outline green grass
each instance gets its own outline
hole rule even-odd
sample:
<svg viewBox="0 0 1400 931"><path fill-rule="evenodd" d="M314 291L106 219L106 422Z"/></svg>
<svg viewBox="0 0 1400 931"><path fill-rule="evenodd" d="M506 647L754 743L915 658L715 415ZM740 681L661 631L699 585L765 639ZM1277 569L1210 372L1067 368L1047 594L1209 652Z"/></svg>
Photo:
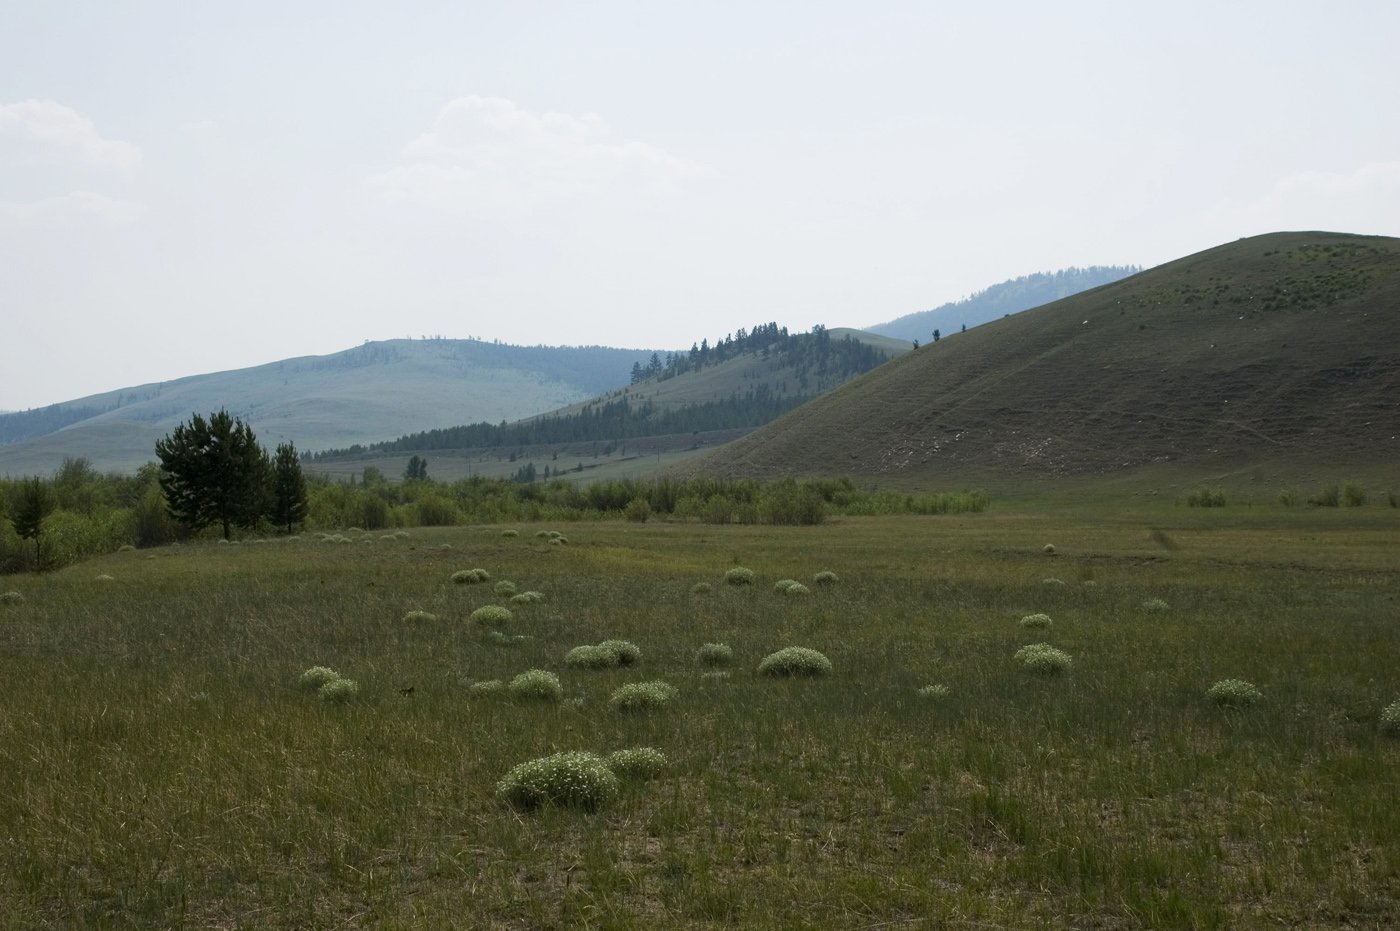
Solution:
<svg viewBox="0 0 1400 931"><path fill-rule="evenodd" d="M1389 927L1400 921L1400 740L1384 732L1383 712L1400 695L1396 510L1380 508L1169 509L1144 513L1062 508L927 518L842 518L808 529L611 522L571 525L569 547L521 546L494 527L421 529L403 546L187 546L106 557L49 575L6 578L25 599L0 611L0 928L693 928ZM517 765L575 751L601 758L652 747L666 759L650 781L627 779L592 811L564 806L516 810L496 790ZM490 586L453 585L451 574L465 562L550 595L512 620L509 649L464 620L495 598ZM774 598L768 586L720 586L699 598L689 588L740 563L769 581L840 566L841 582L796 600ZM563 664L571 646L625 638L643 651L638 669L575 670ZM788 645L814 648L833 661L829 677L760 679L758 661ZM664 713L615 714L607 698L625 684L659 679L679 690ZM1026 674L1011 657L1042 638L1074 657L1073 668L1056 678ZM502 685L535 668L558 676L563 701L510 701ZM1267 698L1246 709L1217 708L1204 693L1227 677L1252 682ZM352 701L321 701L299 678L317 665L360 685ZM735 658L728 677L706 676L695 649L705 642L728 644ZM1046 586L1044 540L1054 538L1059 586ZM1034 612L1054 617L1053 636L1016 623ZM444 623L404 624L408 611L431 612Z"/></svg>

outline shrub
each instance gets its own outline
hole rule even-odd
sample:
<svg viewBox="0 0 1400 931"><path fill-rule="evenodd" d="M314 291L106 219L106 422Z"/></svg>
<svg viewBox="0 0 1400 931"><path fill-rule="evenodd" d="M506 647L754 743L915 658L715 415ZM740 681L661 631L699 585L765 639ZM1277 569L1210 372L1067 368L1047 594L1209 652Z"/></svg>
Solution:
<svg viewBox="0 0 1400 931"><path fill-rule="evenodd" d="M494 592L499 596L514 596L517 592L515 584L512 582L503 580L495 583L494 588Z"/></svg>
<svg viewBox="0 0 1400 931"><path fill-rule="evenodd" d="M380 541L391 542L397 542L398 538L392 534L385 534L380 536Z"/></svg>
<svg viewBox="0 0 1400 931"><path fill-rule="evenodd" d="M1301 493L1295 488L1282 488L1278 494L1278 500L1281 505L1287 507L1293 507L1300 503L1301 499Z"/></svg>
<svg viewBox="0 0 1400 931"><path fill-rule="evenodd" d="M488 636L488 640L495 645L504 646L514 646L524 641L528 638L523 635L508 635L498 630L492 630Z"/></svg>
<svg viewBox="0 0 1400 931"><path fill-rule="evenodd" d="M1226 679L1215 683L1207 690L1206 695L1209 700L1218 705L1234 707L1247 707L1255 704L1263 698L1262 693L1253 685L1246 681L1238 679Z"/></svg>
<svg viewBox="0 0 1400 931"><path fill-rule="evenodd" d="M456 507L451 501L436 495L431 495L419 499L416 503L419 523L423 526L451 526L459 523L460 515Z"/></svg>
<svg viewBox="0 0 1400 931"><path fill-rule="evenodd" d="M621 666L632 666L639 662L642 654L640 648L635 644L626 640L613 639L604 641L599 646L603 648L613 650L617 655Z"/></svg>
<svg viewBox="0 0 1400 931"><path fill-rule="evenodd" d="M696 653L696 661L702 665L713 666L726 665L733 660L733 649L724 643L704 643Z"/></svg>
<svg viewBox="0 0 1400 931"><path fill-rule="evenodd" d="M299 680L302 687L312 690L318 689L330 682L340 678L339 674L331 668L323 666L315 666L304 671Z"/></svg>
<svg viewBox="0 0 1400 931"><path fill-rule="evenodd" d="M504 538L517 538L519 535L518 531L513 529L509 529L502 531L501 536Z"/></svg>
<svg viewBox="0 0 1400 931"><path fill-rule="evenodd" d="M345 678L337 678L323 684L317 691L318 696L325 701L341 703L349 700L357 695L359 691L359 685L353 680Z"/></svg>
<svg viewBox="0 0 1400 931"><path fill-rule="evenodd" d="M824 586L836 584L839 580L838 576L834 572L828 571L822 571L817 573L812 579L815 584Z"/></svg>
<svg viewBox="0 0 1400 931"><path fill-rule="evenodd" d="M574 668L591 669L599 669L614 668L620 665L620 658L617 652L600 645L584 645L573 648L565 657L564 662L566 666Z"/></svg>
<svg viewBox="0 0 1400 931"><path fill-rule="evenodd" d="M793 646L779 650L765 657L760 663L757 670L760 675L775 677L788 677L803 676L812 677L829 675L833 670L832 664L826 656L814 649Z"/></svg>
<svg viewBox="0 0 1400 931"><path fill-rule="evenodd" d="M654 711L663 709L672 703L679 693L675 687L663 681L651 681L625 684L613 692L609 700L609 705L612 710L626 713Z"/></svg>
<svg viewBox="0 0 1400 931"><path fill-rule="evenodd" d="M1195 489L1188 493L1186 500L1187 505L1191 507L1225 507L1227 503L1224 491L1220 488L1211 489L1202 487Z"/></svg>
<svg viewBox="0 0 1400 931"><path fill-rule="evenodd" d="M706 594L712 592L712 586L707 582L697 582L691 589L692 594Z"/></svg>
<svg viewBox="0 0 1400 931"><path fill-rule="evenodd" d="M1393 509L1400 508L1400 494L1393 490L1389 490L1386 492L1387 504Z"/></svg>
<svg viewBox="0 0 1400 931"><path fill-rule="evenodd" d="M484 569L476 568L477 569L460 570L452 574L451 579L455 584L479 584L490 580L490 576Z"/></svg>
<svg viewBox="0 0 1400 931"><path fill-rule="evenodd" d="M488 605L477 609L470 615L471 622L479 626L502 627L512 619L512 614L508 609L497 605Z"/></svg>
<svg viewBox="0 0 1400 931"><path fill-rule="evenodd" d="M1051 556L1056 555L1056 549L1053 544L1046 544L1043 548L1043 552L1047 555Z"/></svg>
<svg viewBox="0 0 1400 931"><path fill-rule="evenodd" d="M1356 480L1348 480L1343 483L1342 492L1342 504L1347 507L1358 507L1366 504L1367 496L1363 484Z"/></svg>
<svg viewBox="0 0 1400 931"><path fill-rule="evenodd" d="M1066 653L1046 643L1039 643L1023 647L1014 654L1014 659L1030 672L1043 675L1054 675L1067 671L1072 663L1071 657Z"/></svg>
<svg viewBox="0 0 1400 931"><path fill-rule="evenodd" d="M799 584L794 579L782 579L777 582L774 587L774 592L779 595L786 594L787 589L791 586Z"/></svg>
<svg viewBox="0 0 1400 931"><path fill-rule="evenodd" d="M948 686L941 684L933 684L921 688L917 690L917 694L922 698L935 700L945 698L950 695L950 690Z"/></svg>
<svg viewBox="0 0 1400 931"><path fill-rule="evenodd" d="M437 616L429 612L418 610L414 610L406 613L403 620L408 623L432 623L438 620Z"/></svg>
<svg viewBox="0 0 1400 931"><path fill-rule="evenodd" d="M0 593L0 605L16 606L25 603L25 596L20 592L16 590Z"/></svg>
<svg viewBox="0 0 1400 931"><path fill-rule="evenodd" d="M1169 606L1167 602L1159 598L1154 598L1143 601L1142 608L1150 612L1162 612L1168 610Z"/></svg>
<svg viewBox="0 0 1400 931"><path fill-rule="evenodd" d="M1400 699L1385 707L1380 716L1380 727L1382 732L1389 735L1400 735Z"/></svg>
<svg viewBox="0 0 1400 931"><path fill-rule="evenodd" d="M619 792L619 780L601 758L589 752L573 751L553 755L521 764L513 768L497 783L497 794L516 808L533 809L548 804L578 808L589 811L595 810L613 800Z"/></svg>
<svg viewBox="0 0 1400 931"><path fill-rule="evenodd" d="M747 585L754 585L755 575L752 570L741 567L735 567L728 570L723 577L723 581L727 584L732 586Z"/></svg>
<svg viewBox="0 0 1400 931"><path fill-rule="evenodd" d="M551 539L561 539L563 536L562 532L558 531L547 531L547 536Z"/></svg>
<svg viewBox="0 0 1400 931"><path fill-rule="evenodd" d="M114 577L108 574L100 574L94 577L94 580L100 582L110 582L115 581Z"/></svg>
<svg viewBox="0 0 1400 931"><path fill-rule="evenodd" d="M508 687L511 696L518 699L557 702L563 698L563 689L558 677L552 673L538 669L531 669L514 677Z"/></svg>
<svg viewBox="0 0 1400 931"><path fill-rule="evenodd" d="M1339 486L1335 483L1326 483L1321 488L1316 496L1309 499L1308 503L1315 506L1336 507L1340 505L1341 494Z"/></svg>
<svg viewBox="0 0 1400 931"><path fill-rule="evenodd" d="M544 597L542 593L535 591L526 591L510 598L510 602L516 604L528 604L543 601Z"/></svg>
<svg viewBox="0 0 1400 931"><path fill-rule="evenodd" d="M506 694L506 685L500 680L486 680L472 682L467 685L467 690L470 697L477 698L492 698L501 697Z"/></svg>
<svg viewBox="0 0 1400 931"><path fill-rule="evenodd" d="M624 509L624 515L628 521L637 522L645 522L650 518L652 511L649 501L644 497L637 497L630 500Z"/></svg>
<svg viewBox="0 0 1400 931"><path fill-rule="evenodd" d="M806 586L798 582L794 582L781 593L786 597L802 597L810 594L810 589Z"/></svg>
<svg viewBox="0 0 1400 931"><path fill-rule="evenodd" d="M1020 619L1019 625L1024 628L1040 629L1052 627L1052 620L1047 614L1040 613L1025 616Z"/></svg>
<svg viewBox="0 0 1400 931"><path fill-rule="evenodd" d="M118 552L130 552L135 551L136 547L130 544L124 544L118 548Z"/></svg>
<svg viewBox="0 0 1400 931"><path fill-rule="evenodd" d="M1057 578L1046 578L1042 580L1042 584L1049 586L1064 586L1066 583Z"/></svg>
<svg viewBox="0 0 1400 931"><path fill-rule="evenodd" d="M540 539L548 539L550 536L550 532L545 530L539 530L534 534L535 538Z"/></svg>
<svg viewBox="0 0 1400 931"><path fill-rule="evenodd" d="M644 747L616 751L607 757L607 765L616 775L626 780L643 781L659 777L664 771L667 761L665 754L654 748Z"/></svg>

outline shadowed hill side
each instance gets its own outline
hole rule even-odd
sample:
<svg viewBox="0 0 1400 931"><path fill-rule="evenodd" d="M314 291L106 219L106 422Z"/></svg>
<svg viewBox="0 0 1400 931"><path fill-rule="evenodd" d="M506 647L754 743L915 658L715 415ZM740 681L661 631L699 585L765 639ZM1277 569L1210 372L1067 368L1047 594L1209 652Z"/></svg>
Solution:
<svg viewBox="0 0 1400 931"><path fill-rule="evenodd" d="M1242 240L1172 262L1124 280L959 334L901 357L731 444L678 466L676 472L759 476L841 474L907 485L974 479L1116 473L1159 463L1197 464L1202 468L1268 462L1394 463L1400 447L1400 239L1311 232L1273 234Z"/></svg>

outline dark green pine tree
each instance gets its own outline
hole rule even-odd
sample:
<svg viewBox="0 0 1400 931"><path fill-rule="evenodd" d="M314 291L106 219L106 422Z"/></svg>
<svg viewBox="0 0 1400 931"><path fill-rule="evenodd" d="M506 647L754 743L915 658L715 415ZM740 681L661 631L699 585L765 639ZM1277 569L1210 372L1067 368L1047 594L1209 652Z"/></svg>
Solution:
<svg viewBox="0 0 1400 931"><path fill-rule="evenodd" d="M41 539L44 522L55 509L57 501L47 483L36 477L23 480L18 490L17 500L13 504L11 520L17 534L23 539L33 539L35 547L35 567L38 571L43 569Z"/></svg>
<svg viewBox="0 0 1400 931"><path fill-rule="evenodd" d="M272 464L271 510L269 516L273 523L291 533L295 524L305 520L308 513L308 497L306 484L294 443L278 444Z"/></svg>
<svg viewBox="0 0 1400 931"><path fill-rule="evenodd" d="M180 424L169 436L157 442L155 450L163 471L160 482L172 516L194 530L216 524L221 525L226 540L230 537L232 526L251 527L268 511L271 466L267 455L248 426L221 410L207 419L194 414L189 424Z"/></svg>

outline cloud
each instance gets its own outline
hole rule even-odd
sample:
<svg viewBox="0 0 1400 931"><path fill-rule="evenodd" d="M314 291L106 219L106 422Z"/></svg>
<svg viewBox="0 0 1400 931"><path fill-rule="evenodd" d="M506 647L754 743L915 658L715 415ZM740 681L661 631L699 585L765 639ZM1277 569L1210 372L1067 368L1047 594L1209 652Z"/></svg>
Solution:
<svg viewBox="0 0 1400 931"><path fill-rule="evenodd" d="M495 219L521 218L547 205L605 200L612 202L668 195L685 184L713 174L702 165L641 142L614 139L600 118L593 114L531 113L504 99L470 96L451 101L440 110L433 128L405 146L400 164L367 180L389 202L421 204L453 212Z"/></svg>
<svg viewBox="0 0 1400 931"><path fill-rule="evenodd" d="M0 219L23 225L67 225L85 223L89 224L116 225L133 223L141 219L146 211L145 205L139 202L108 197L104 195L86 191L75 191L64 195L29 203L0 202Z"/></svg>
<svg viewBox="0 0 1400 931"><path fill-rule="evenodd" d="M111 169L125 173L133 173L141 167L140 150L126 142L105 139L99 135L92 121L73 110L55 102L31 99L11 104L0 105L0 138L9 138L40 149L60 153L65 157L84 164Z"/></svg>
<svg viewBox="0 0 1400 931"><path fill-rule="evenodd" d="M1218 220L1235 224L1241 232L1262 232L1278 230L1325 230L1358 233L1400 235L1400 161L1367 164L1349 173L1318 171L1297 172L1281 180L1263 197L1248 203L1224 202L1211 211Z"/></svg>

